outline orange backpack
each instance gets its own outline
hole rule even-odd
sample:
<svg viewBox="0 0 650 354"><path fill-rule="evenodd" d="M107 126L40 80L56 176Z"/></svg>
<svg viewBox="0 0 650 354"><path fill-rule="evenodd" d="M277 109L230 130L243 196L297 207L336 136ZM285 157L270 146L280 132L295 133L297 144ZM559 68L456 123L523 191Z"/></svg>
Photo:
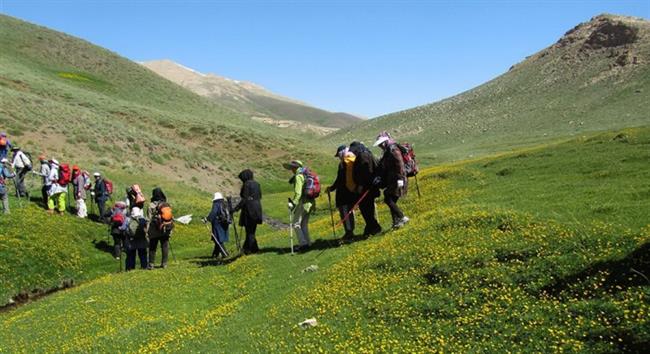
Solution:
<svg viewBox="0 0 650 354"><path fill-rule="evenodd" d="M165 234L170 234L173 229L174 225L174 221L172 207L167 202L162 202L157 206L159 221L159 230Z"/></svg>

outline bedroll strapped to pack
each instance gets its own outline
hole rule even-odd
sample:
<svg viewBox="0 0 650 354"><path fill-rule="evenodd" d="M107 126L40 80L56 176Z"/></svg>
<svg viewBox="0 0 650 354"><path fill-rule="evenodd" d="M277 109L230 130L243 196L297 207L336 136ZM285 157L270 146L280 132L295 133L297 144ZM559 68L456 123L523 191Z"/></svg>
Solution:
<svg viewBox="0 0 650 354"><path fill-rule="evenodd" d="M144 204L146 199L145 199L144 195L141 190L140 186L137 184L135 184L131 186L131 190L132 196L135 206L142 207Z"/></svg>

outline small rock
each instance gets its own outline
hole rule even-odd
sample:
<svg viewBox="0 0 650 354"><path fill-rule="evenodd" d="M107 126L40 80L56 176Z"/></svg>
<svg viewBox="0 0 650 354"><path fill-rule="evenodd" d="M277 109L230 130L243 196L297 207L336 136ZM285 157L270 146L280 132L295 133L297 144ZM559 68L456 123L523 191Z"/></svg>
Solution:
<svg viewBox="0 0 650 354"><path fill-rule="evenodd" d="M316 265L310 265L310 266L306 268L301 272L315 272L319 270L319 267Z"/></svg>

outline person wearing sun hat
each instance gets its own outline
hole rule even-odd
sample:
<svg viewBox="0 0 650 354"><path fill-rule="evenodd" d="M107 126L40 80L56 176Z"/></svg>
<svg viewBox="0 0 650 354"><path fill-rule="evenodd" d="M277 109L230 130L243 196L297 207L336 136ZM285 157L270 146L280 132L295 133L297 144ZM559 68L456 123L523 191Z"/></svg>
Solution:
<svg viewBox="0 0 650 354"><path fill-rule="evenodd" d="M10 164L6 158L2 158L0 161L0 199L2 200L3 212L5 214L9 214L10 212L8 200L8 195L7 180L15 177L15 174L11 172L9 168Z"/></svg>
<svg viewBox="0 0 650 354"><path fill-rule="evenodd" d="M213 198L212 209L208 216L204 219L211 223L212 236L212 240L215 244L212 254L212 257L221 257L225 258L229 256L228 252L225 249L225 242L229 242L229 226L232 222L230 212L222 194L218 192L215 192Z"/></svg>
<svg viewBox="0 0 650 354"><path fill-rule="evenodd" d="M293 173L293 177L288 182L294 186L293 198L289 198L288 206L292 217L291 223L296 232L299 242L297 247L293 250L302 252L307 251L311 245L308 226L310 215L315 208L315 200L307 198L303 191L305 180L304 173L305 169L302 162L298 160L294 160L287 163L283 163L283 167Z"/></svg>
<svg viewBox="0 0 650 354"><path fill-rule="evenodd" d="M48 192L51 185L51 181L49 179L49 175L51 170L50 166L50 162L49 162L44 154L40 154L38 158L41 165L39 172L34 171L33 173L41 177L42 179L42 186L41 190L43 203L43 206L47 209L48 196Z"/></svg>
<svg viewBox="0 0 650 354"><path fill-rule="evenodd" d="M12 147L13 156L12 163L12 167L16 174L16 184L17 190L16 192L18 197L25 198L29 199L29 193L25 185L25 178L28 173L32 170L32 162L28 156L17 145Z"/></svg>
<svg viewBox="0 0 650 354"><path fill-rule="evenodd" d="M48 178L51 184L50 188L48 191L48 213L53 214L55 209L55 205L56 205L58 213L62 215L65 211L66 207L66 200L67 186L60 185L58 182L59 181L60 165L56 159L50 160L51 166L50 174Z"/></svg>
<svg viewBox="0 0 650 354"><path fill-rule="evenodd" d="M402 156L400 149L397 144L387 132L383 132L378 135L373 146L378 146L384 151L379 163L380 176L376 177L373 183L377 186L384 188L384 201L390 209L393 223L393 228L399 228L405 225L409 220L398 206L397 203L400 197L406 193L407 187L407 179Z"/></svg>
<svg viewBox="0 0 650 354"><path fill-rule="evenodd" d="M354 167L356 155L350 151L346 145L340 145L337 149L335 157L339 158L340 162L338 166L337 176L333 184L325 189L328 194L333 191L336 191L335 201L335 205L339 212L341 220L345 220L343 224L345 231L343 239L350 239L354 237L355 219L354 211L347 216L348 212L353 208L359 197L356 192L357 186L353 177Z"/></svg>

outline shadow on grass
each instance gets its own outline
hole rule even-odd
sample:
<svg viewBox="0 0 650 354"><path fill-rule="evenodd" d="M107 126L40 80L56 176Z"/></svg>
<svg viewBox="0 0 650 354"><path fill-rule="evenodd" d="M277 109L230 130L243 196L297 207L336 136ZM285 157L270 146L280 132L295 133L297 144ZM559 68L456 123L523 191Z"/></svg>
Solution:
<svg viewBox="0 0 650 354"><path fill-rule="evenodd" d="M111 254L113 254L114 250L113 246L109 245L107 241L103 240L97 241L98 240L93 240L92 242L95 248L101 251Z"/></svg>
<svg viewBox="0 0 650 354"><path fill-rule="evenodd" d="M608 274L603 281L600 291L611 293L622 291L627 288L637 286L650 285L650 242L648 242L639 247L622 259L598 262L577 273L561 278L550 284L540 289L540 295L549 295L557 297L567 293L572 297L582 299L594 298L598 293L584 290L580 283L587 283L589 279L599 274Z"/></svg>

